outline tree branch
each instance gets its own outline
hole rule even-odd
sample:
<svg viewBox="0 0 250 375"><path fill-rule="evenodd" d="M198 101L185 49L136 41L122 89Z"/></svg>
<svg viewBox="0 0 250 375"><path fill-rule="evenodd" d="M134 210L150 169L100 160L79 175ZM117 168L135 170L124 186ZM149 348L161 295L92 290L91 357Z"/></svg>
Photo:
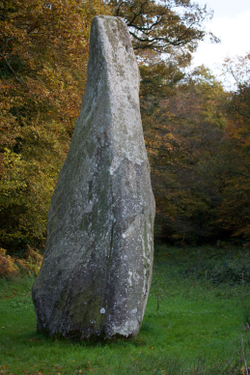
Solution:
<svg viewBox="0 0 250 375"><path fill-rule="evenodd" d="M16 73L12 67L9 62L4 55L0 53L0 57L2 57L9 69L13 74L15 78L17 81L18 82L29 91L29 89L27 85L18 77Z"/></svg>

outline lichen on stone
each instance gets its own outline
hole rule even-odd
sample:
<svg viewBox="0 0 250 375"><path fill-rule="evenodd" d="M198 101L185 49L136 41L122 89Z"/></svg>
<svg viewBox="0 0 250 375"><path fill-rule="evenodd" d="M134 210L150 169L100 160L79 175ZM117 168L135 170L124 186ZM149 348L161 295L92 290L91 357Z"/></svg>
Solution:
<svg viewBox="0 0 250 375"><path fill-rule="evenodd" d="M59 176L52 200L48 217L46 250L42 268L33 286L33 298L37 319L38 330L44 330L50 335L59 334L83 338L98 337L112 338L117 336L127 338L136 336L142 323L151 282L153 257L153 232L155 204L150 181L150 171L143 136L139 103L139 71L132 47L127 27L122 20L116 17L99 16L94 18L91 30L87 85L80 114L77 120L69 152Z"/></svg>

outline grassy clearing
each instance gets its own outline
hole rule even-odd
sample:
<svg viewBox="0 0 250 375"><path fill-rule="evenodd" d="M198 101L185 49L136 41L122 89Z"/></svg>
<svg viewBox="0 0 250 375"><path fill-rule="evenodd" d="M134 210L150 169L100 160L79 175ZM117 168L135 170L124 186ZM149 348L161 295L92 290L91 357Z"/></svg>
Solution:
<svg viewBox="0 0 250 375"><path fill-rule="evenodd" d="M157 375L228 374L244 374L240 336L244 344L246 340L242 327L250 318L250 304L248 300L249 285L247 277L248 252L240 253L238 249L193 248L183 249L163 246L156 246L153 282L143 323L140 332L135 340L131 341L75 343L68 340L56 340L36 333L36 320L31 298L31 287L34 280L32 277L16 277L11 280L0 279L0 374L84 374L88 373L105 374L153 374ZM247 348L243 352L247 354Z"/></svg>

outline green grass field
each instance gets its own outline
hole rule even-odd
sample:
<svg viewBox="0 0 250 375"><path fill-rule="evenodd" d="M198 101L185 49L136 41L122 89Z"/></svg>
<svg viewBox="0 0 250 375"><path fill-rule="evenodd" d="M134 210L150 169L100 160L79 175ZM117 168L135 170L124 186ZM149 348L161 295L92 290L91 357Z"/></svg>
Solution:
<svg viewBox="0 0 250 375"><path fill-rule="evenodd" d="M194 248L178 248L156 245L153 280L147 307L141 330L135 340L127 341L119 340L115 342L85 342L79 343L66 340L49 338L36 332L36 320L31 297L31 289L34 278L26 276L0 280L0 374L84 374L88 373L101 374L158 374L165 375L182 374L186 375L199 374L211 375L216 374L246 374L242 354L248 355L247 340L243 327L250 319L250 272L250 260L247 252L238 248L220 249L208 247Z"/></svg>

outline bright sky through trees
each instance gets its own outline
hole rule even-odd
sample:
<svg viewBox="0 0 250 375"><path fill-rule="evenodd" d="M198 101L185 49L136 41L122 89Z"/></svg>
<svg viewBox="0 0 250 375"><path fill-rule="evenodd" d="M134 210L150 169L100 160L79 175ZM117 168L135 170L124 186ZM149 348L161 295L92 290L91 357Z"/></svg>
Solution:
<svg viewBox="0 0 250 375"><path fill-rule="evenodd" d="M195 66L203 64L209 68L218 76L220 75L223 61L227 57L234 57L237 55L244 55L250 51L250 0L238 0L236 3L235 0L199 0L199 5L207 4L209 8L214 9L214 15L213 20L206 24L208 29L221 39L221 44L212 44L207 41L200 43L198 50L194 55L193 64Z"/></svg>

